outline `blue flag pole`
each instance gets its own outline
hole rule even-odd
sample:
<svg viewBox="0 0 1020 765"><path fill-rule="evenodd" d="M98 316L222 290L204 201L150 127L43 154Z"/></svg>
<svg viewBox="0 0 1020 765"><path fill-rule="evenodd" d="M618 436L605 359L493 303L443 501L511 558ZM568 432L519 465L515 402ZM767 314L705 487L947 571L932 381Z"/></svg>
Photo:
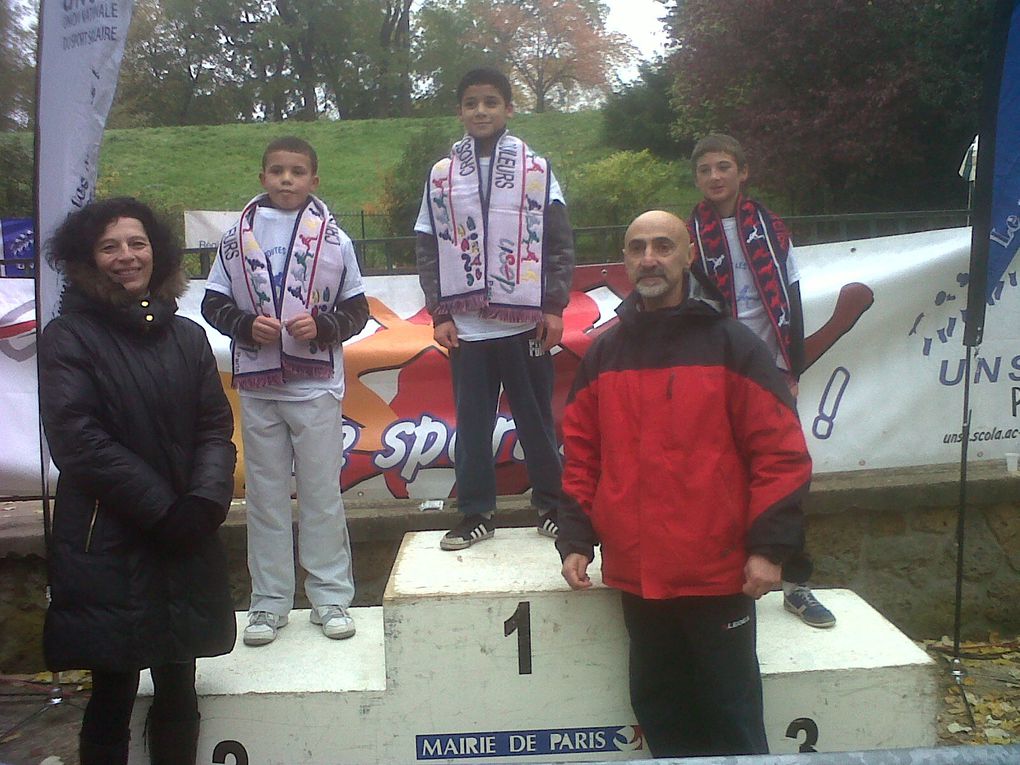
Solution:
<svg viewBox="0 0 1020 765"><path fill-rule="evenodd" d="M1020 0L998 0L989 32L989 55L984 78L972 216L972 236L964 342L966 352L960 466L959 500L956 535L957 543L952 674L969 717L973 724L973 714L963 686L965 673L960 656L962 621L962 594L967 494L967 471L971 416L970 403L971 366L975 347L981 344L987 305L995 300L1001 281L1020 244Z"/></svg>

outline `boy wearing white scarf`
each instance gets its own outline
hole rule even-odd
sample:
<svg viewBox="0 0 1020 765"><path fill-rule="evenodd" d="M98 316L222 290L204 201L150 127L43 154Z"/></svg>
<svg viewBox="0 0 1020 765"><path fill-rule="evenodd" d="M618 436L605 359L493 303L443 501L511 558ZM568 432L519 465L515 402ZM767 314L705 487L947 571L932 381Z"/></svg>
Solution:
<svg viewBox="0 0 1020 765"><path fill-rule="evenodd" d="M547 160L533 153L525 143L506 132L506 124L513 111L510 83L498 70L483 68L469 71L458 85L458 115L467 133L431 170L415 226L417 266L427 308L433 317L435 341L450 352L457 420L456 474L458 507L464 519L440 541L443 550L459 550L493 536L496 490L492 437L501 385L507 394L532 487L531 504L538 514L537 530L545 536L556 537L561 467L552 414L553 365L549 351L563 337L562 313L568 302L574 262L573 239L562 193Z"/></svg>
<svg viewBox="0 0 1020 765"><path fill-rule="evenodd" d="M237 223L224 235L208 279L201 312L210 325L231 338L234 386L240 395L245 466L249 569L252 579L252 594L244 643L253 647L273 642L293 606L295 578L291 500L291 468L293 464L299 504L298 545L300 564L306 570L305 591L311 605L310 619L331 639L351 638L356 628L348 612L354 593L350 542L338 483L342 456L343 341L362 331L370 313L352 244L323 203L312 194L318 187L317 158L313 148L301 139L289 137L271 141L264 154L260 181L266 192L247 204Z"/></svg>

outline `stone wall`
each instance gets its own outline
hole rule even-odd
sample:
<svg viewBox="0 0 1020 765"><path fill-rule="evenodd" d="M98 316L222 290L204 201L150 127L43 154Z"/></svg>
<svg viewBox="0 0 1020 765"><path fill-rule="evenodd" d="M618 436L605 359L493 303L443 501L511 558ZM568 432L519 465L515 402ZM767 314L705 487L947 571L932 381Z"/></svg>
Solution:
<svg viewBox="0 0 1020 765"><path fill-rule="evenodd" d="M952 465L894 470L862 471L817 477L805 509L808 519L808 547L815 560L814 585L853 589L914 639L952 634L954 621L957 508L959 504L959 467ZM1008 636L1020 634L1020 479L1008 476L1001 461L970 465L967 488L962 621L964 638L985 638L992 630ZM34 672L43 668L39 635L45 607L45 564L39 503L13 503L0 508L0 668L0 673ZM386 581L403 535L408 531L449 528L458 517L450 512L420 512L417 502L370 503L359 501L347 503L358 589L355 606L381 604ZM236 503L223 533L231 564L232 587L237 609L246 609L250 583L246 569L243 501ZM527 525L533 522L521 497L501 498L499 518L502 525ZM308 607L299 587L296 607ZM552 552L549 565L557 565Z"/></svg>
<svg viewBox="0 0 1020 765"><path fill-rule="evenodd" d="M959 465L825 475L816 480L808 506L808 546L815 559L814 582L819 586L842 586L856 591L911 637L920 638L953 634L957 559L956 531L960 496ZM969 466L965 520L961 624L965 638L986 638L992 630L1008 636L1020 634L1020 480L1006 473L1002 459Z"/></svg>

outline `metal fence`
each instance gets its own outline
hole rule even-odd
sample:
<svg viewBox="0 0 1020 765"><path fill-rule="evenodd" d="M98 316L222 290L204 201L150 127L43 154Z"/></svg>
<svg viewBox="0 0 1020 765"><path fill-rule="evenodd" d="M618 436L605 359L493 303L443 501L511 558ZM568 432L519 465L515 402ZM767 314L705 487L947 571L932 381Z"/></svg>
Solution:
<svg viewBox="0 0 1020 765"><path fill-rule="evenodd" d="M793 239L799 245L805 245L870 238L969 225L970 211L964 209L946 210L799 216L784 217ZM381 226L379 215L361 212L340 215L341 226L352 236L361 268L365 275L415 273L414 237L389 237L368 235ZM626 224L601 225L574 228L575 250L578 263L596 263L615 262L620 256ZM185 249L185 267L191 278L205 278L216 250L210 248ZM22 261L1 261L6 276L31 278L33 271Z"/></svg>
<svg viewBox="0 0 1020 765"><path fill-rule="evenodd" d="M969 225L969 211L965 209L952 210L918 211L832 215L792 216L783 218L790 229L793 240L799 245L806 245L862 239ZM381 237L355 240L360 264L365 274L414 273L414 237L385 238ZM616 261L620 256L626 224L580 227L573 229L577 263L603 263Z"/></svg>

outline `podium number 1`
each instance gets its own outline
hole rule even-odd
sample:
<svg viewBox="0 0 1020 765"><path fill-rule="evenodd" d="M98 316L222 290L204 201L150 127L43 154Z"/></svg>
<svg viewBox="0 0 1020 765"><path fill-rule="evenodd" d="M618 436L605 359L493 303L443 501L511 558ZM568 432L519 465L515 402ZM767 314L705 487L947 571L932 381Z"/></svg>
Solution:
<svg viewBox="0 0 1020 765"><path fill-rule="evenodd" d="M519 675L532 674L532 647L530 609L530 601L520 601L515 611L504 623L504 636L508 637L516 631L517 637Z"/></svg>

